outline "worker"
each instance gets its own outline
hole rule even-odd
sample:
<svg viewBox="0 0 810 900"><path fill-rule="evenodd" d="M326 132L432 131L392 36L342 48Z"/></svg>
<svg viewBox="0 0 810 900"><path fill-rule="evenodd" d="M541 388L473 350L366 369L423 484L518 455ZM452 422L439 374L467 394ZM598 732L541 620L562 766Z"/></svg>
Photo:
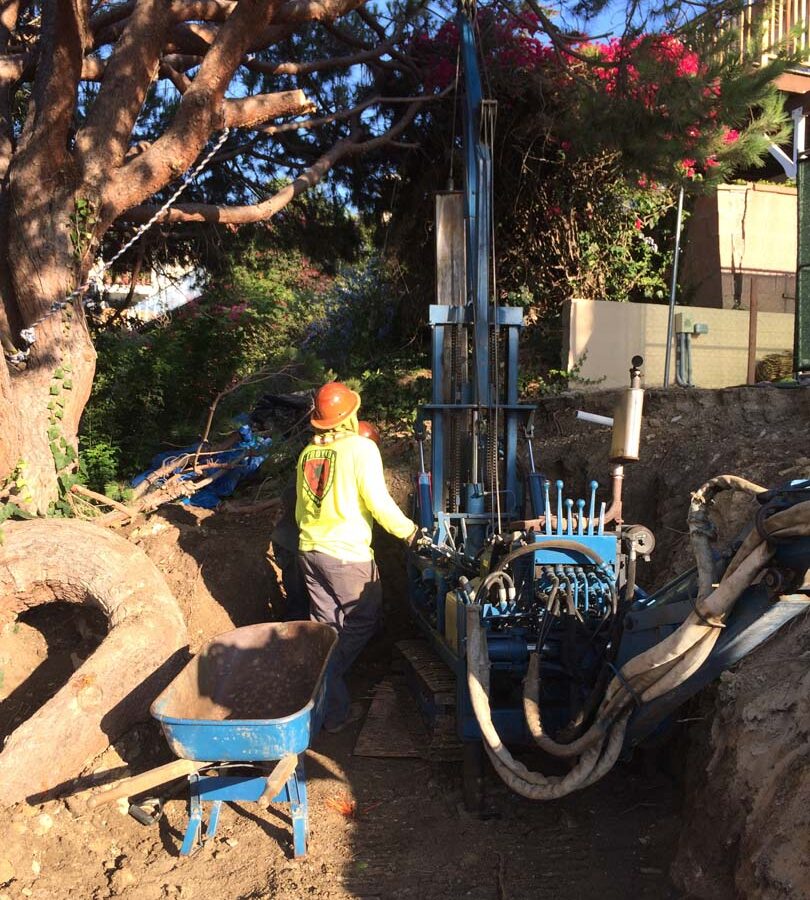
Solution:
<svg viewBox="0 0 810 900"><path fill-rule="evenodd" d="M361 401L360 395L340 382L330 382L316 392L311 422L316 434L298 459L296 519L300 530L299 561L310 600L310 617L333 628L339 636L328 669L324 729L335 733L363 715L362 705L351 703L344 676L375 631L381 609L381 585L371 546L372 518L394 536L415 544L422 537L417 527L399 508L389 494L384 478L381 456L375 441L360 435L357 414Z"/></svg>
<svg viewBox="0 0 810 900"><path fill-rule="evenodd" d="M297 499L296 480L294 476L283 490L281 496L281 514L271 535L271 545L273 558L280 571L286 601L284 621L308 620L310 616L309 598L298 559L299 531L295 516ZM358 424L358 433L379 445L381 433L373 423L361 420Z"/></svg>

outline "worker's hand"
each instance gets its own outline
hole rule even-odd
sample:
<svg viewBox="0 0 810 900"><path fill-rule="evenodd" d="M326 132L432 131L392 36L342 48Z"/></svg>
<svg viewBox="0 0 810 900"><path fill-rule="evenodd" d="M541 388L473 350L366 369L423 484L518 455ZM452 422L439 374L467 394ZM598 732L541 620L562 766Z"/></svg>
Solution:
<svg viewBox="0 0 810 900"><path fill-rule="evenodd" d="M408 540L409 549L416 553L422 549L426 549L432 547L432 538L427 528L421 528L416 527Z"/></svg>

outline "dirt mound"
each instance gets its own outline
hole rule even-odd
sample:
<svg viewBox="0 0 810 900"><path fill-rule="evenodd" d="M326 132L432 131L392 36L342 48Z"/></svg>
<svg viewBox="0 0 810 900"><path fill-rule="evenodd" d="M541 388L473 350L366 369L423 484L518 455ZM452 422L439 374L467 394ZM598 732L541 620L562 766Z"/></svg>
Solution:
<svg viewBox="0 0 810 900"><path fill-rule="evenodd" d="M178 601L187 623L191 652L215 635L236 627L277 618L281 597L268 550L275 515L269 512L247 515L239 515L177 505L167 507L130 531L129 538L145 551L164 575Z"/></svg>
<svg viewBox="0 0 810 900"><path fill-rule="evenodd" d="M787 626L768 643L722 676L715 692L703 699L701 727L694 728L688 767L690 774L683 830L674 869L676 881L695 896L709 900L731 900L739 896L769 900L787 900L810 897L810 858L807 851L810 832L810 622L806 615Z"/></svg>

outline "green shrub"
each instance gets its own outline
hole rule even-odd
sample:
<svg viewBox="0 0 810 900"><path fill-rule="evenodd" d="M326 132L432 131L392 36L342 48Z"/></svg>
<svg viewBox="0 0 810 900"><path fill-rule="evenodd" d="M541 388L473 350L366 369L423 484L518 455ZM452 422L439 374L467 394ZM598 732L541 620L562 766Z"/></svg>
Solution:
<svg viewBox="0 0 810 900"><path fill-rule="evenodd" d="M89 483L99 488L117 475L127 477L146 467L152 456L161 449L184 446L199 439L210 404L219 392L250 374L265 369L293 368L299 377L321 378L322 368L315 359L299 350L307 326L322 313L324 293L332 281L297 253L267 252L242 259L231 271L208 284L200 297L177 310L168 322L154 322L137 332L101 332L97 337L98 364L93 390L82 421L81 440ZM273 386L262 381L223 400L214 428L228 428L229 415L248 409L256 397ZM301 382L286 379L280 389L296 389Z"/></svg>

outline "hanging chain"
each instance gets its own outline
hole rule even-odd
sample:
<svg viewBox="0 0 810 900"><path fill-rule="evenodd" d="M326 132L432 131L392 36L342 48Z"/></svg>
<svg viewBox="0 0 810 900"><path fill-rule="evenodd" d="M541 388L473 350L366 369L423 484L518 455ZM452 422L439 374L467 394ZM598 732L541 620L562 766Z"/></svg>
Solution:
<svg viewBox="0 0 810 900"><path fill-rule="evenodd" d="M199 175L222 146L229 135L230 129L226 127L210 150L195 167L184 174L179 185L171 195L151 217L148 221L139 227L128 241L106 262L101 256L91 268L86 281L67 295L64 300L56 301L51 304L48 311L26 328L20 331L19 336L27 345L25 349L6 354L7 361L14 364L24 363L30 354L31 348L37 339L36 330L41 324L67 307L77 298L85 293L93 285L100 293L103 288L103 277L119 258L129 250L174 203L177 199Z"/></svg>

